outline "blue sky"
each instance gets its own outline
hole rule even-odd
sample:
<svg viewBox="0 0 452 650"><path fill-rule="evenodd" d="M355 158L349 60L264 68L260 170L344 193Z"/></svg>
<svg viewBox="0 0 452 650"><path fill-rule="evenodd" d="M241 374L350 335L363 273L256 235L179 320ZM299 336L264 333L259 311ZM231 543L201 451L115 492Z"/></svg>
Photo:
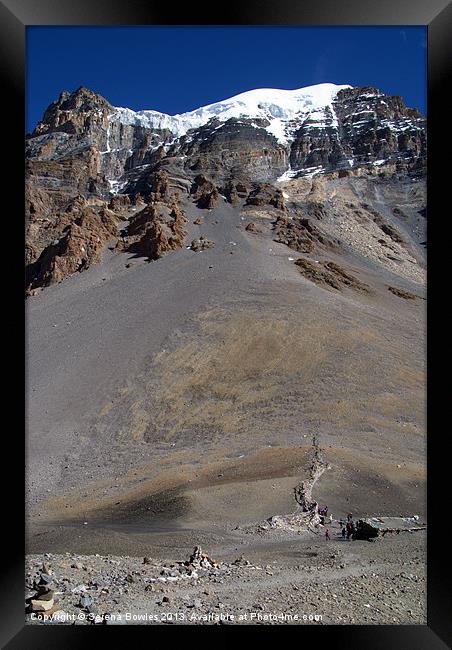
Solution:
<svg viewBox="0 0 452 650"><path fill-rule="evenodd" d="M388 94L401 95L407 105L426 113L426 27L420 27L178 27L36 27L27 27L27 81L26 85L27 131L32 130L48 105L64 90L72 90L84 86L102 95L115 106L124 106L135 110L153 109L172 114L184 112L234 95L247 90L264 87L290 89L326 82L356 86L373 86Z"/></svg>

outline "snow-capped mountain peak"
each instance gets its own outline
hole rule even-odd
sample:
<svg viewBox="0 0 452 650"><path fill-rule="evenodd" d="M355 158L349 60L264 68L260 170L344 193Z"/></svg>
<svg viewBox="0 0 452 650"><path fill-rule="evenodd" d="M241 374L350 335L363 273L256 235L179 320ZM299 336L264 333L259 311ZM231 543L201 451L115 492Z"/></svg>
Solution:
<svg viewBox="0 0 452 650"><path fill-rule="evenodd" d="M191 111L171 116L167 114L152 110L133 111L127 108L116 107L109 119L126 124L156 129L168 129L178 138L191 129L205 125L211 118L216 118L222 122L232 118L252 118L269 120L267 130L275 136L280 143L285 144L289 135L287 123L295 118L308 119L318 126L335 125L336 121L332 104L338 92L352 87L348 85L339 85L326 83L293 90L275 89L256 89L244 92L230 98L201 107Z"/></svg>

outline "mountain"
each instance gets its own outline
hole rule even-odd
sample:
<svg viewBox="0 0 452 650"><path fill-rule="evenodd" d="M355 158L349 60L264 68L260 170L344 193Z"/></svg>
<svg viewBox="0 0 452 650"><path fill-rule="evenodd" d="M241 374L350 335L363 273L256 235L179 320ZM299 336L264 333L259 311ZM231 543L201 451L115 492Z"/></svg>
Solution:
<svg viewBox="0 0 452 650"><path fill-rule="evenodd" d="M235 196L237 184L282 181L328 173L347 175L371 174L390 164L398 174L421 174L425 172L426 149L425 119L415 110L405 107L400 97L389 97L374 89L322 84L296 90L253 90L184 114L171 116L149 110L137 112L112 106L103 98L83 88L71 93L64 92L48 109L27 142L27 285L32 289L56 281L77 270L82 270L100 258L100 251L115 228L115 215L99 207L99 202L107 203L116 195L135 202L140 197L147 201L157 191L189 193L197 176L204 175L204 194L210 182L212 191ZM82 238L91 216L80 223L80 200L90 203L89 213L101 209L99 231L93 235L79 261L54 270L55 258L68 257L73 247L71 240Z"/></svg>
<svg viewBox="0 0 452 650"><path fill-rule="evenodd" d="M330 467L315 486L314 499L329 506L334 515L422 515L425 511L425 477L426 121L417 111L375 89L325 84L298 90L255 90L178 116L119 108L85 88L61 94L26 140L27 382L27 484L30 551L62 551L136 554L137 543L148 555L163 543L185 549L195 545L235 548L256 538L237 529L292 510L293 488L303 478L313 435L319 440Z"/></svg>

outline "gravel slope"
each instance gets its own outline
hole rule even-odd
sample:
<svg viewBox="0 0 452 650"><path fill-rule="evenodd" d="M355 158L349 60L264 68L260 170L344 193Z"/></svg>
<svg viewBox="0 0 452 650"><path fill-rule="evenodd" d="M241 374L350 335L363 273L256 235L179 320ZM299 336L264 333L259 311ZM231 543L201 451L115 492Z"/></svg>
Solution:
<svg viewBox="0 0 452 650"><path fill-rule="evenodd" d="M350 509L358 515L425 515L424 303L421 274L416 282L352 250L328 258L348 267L373 290L369 295L323 289L302 277L293 262L300 254L272 241L269 216L260 218L261 234L244 231L248 218L225 202L213 211L199 210L188 202L184 207L189 218L187 244L201 233L216 243L214 248L198 253L183 248L153 263L107 250L102 263L30 298L27 304L27 431L28 553L150 555L172 561L185 558L198 543L230 562L243 545L257 565L276 562L278 579L243 585L242 579L231 578L231 605L248 608L267 591L273 609L277 602L289 612L295 591L298 605L308 608L311 587L302 590L306 572L294 564L300 539L262 542L237 533L237 528L293 509L292 487L302 478L313 432L318 436L331 467L316 487L315 498L328 504L335 516L345 516ZM353 568L343 600L343 569L321 567L316 559L309 570L322 575L312 594L317 605L327 598L324 622L423 622L425 615L423 600L423 547L414 534L407 540L379 541L373 545L357 542L345 548L357 548ZM399 597L405 580L395 560L402 555L419 578L399 604L378 608L379 593L395 589ZM388 292L388 284L416 292L417 300L404 300ZM370 612L355 609L362 591L374 603ZM82 558L96 572L104 560ZM379 566L378 581L371 578L370 558ZM325 541L303 540L320 553ZM331 590L341 599L339 608L331 598ZM130 570L139 560L123 559ZM162 607L145 599L142 607ZM196 227L192 221L201 216L205 223ZM54 556L55 568L66 559ZM332 543L342 551L342 541ZM285 554L293 555L286 566Z"/></svg>

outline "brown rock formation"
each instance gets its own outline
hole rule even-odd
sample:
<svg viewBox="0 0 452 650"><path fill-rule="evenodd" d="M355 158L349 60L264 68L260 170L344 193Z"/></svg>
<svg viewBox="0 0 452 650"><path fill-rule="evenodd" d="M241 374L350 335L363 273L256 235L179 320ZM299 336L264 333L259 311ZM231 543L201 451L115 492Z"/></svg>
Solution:
<svg viewBox="0 0 452 650"><path fill-rule="evenodd" d="M294 262L299 268L303 276L317 284L329 286L337 290L341 290L345 287L349 287L367 293L370 289L368 285L360 281L355 277L347 272L336 263L327 261L319 262L314 262L305 258L301 258Z"/></svg>
<svg viewBox="0 0 452 650"><path fill-rule="evenodd" d="M229 180L220 191L225 196L227 200L230 204L234 205L238 203L240 199L246 198L248 194L248 190L245 184L239 181Z"/></svg>
<svg viewBox="0 0 452 650"><path fill-rule="evenodd" d="M262 232L260 228L258 228L254 222L250 222L245 228L246 231L249 232L256 233L260 233Z"/></svg>
<svg viewBox="0 0 452 650"><path fill-rule="evenodd" d="M211 192L202 195L197 203L198 207L202 209L212 209L216 206L218 202L219 194L216 189Z"/></svg>
<svg viewBox="0 0 452 650"><path fill-rule="evenodd" d="M102 250L109 239L117 234L116 217L110 210L103 208L97 209L91 206L83 205L72 206L75 219L64 228L61 238L46 246L37 259L29 264L27 268L27 294L36 289L61 281L66 277L76 272L81 271L100 261Z"/></svg>
<svg viewBox="0 0 452 650"><path fill-rule="evenodd" d="M113 196L108 204L108 208L113 211L118 213L129 208L131 204L129 196L124 194L118 194Z"/></svg>
<svg viewBox="0 0 452 650"><path fill-rule="evenodd" d="M280 210L285 210L284 198L281 190L268 183L260 183L254 184L254 188L248 195L246 201L246 205L261 206L266 205L270 205Z"/></svg>
<svg viewBox="0 0 452 650"><path fill-rule="evenodd" d="M388 286L388 290L395 295L401 298L408 300L413 300L417 298L418 298L418 296L406 290L398 288L392 286Z"/></svg>
<svg viewBox="0 0 452 650"><path fill-rule="evenodd" d="M183 246L185 235L184 225L187 220L183 212L175 204L170 208L164 204L158 203L147 206L135 219L131 220L131 224L128 229L128 241L133 240L128 249L132 252L145 256L150 260L155 260L164 256L167 252L179 249Z"/></svg>
<svg viewBox="0 0 452 650"><path fill-rule="evenodd" d="M53 248L58 243L60 253L72 225L78 225L80 202L107 206L120 217L127 218L130 205L142 206L142 202L172 207L181 195L190 195L201 209L213 209L223 194L232 205L246 199L246 206L269 206L283 213L287 212L282 190L270 184L290 167L300 175L311 174L314 167L319 173L333 175L375 176L386 178L421 177L425 170L426 145L425 120L417 111L407 108L399 97L389 97L372 88L357 88L340 91L320 122L310 115L300 115L287 124L287 143L281 143L267 130L270 123L266 118L245 115L222 122L216 116L180 137L137 116L136 120L124 120L124 114L102 97L83 87L71 93L65 91L48 108L33 133L26 138L26 255L29 285L42 283L44 252L60 257ZM299 207L297 218L286 222L279 220L275 229L278 240L302 252L310 252L317 245L336 245L312 223L322 221L328 208L316 200ZM160 255L181 239L180 220L159 209L162 219L149 211L143 215L147 225L136 223L137 232L117 249L136 244L143 238L142 247L153 256ZM395 242L405 244L403 230L375 211L368 210L371 219ZM78 265L67 261L70 256L78 259L67 241L68 250L62 253L69 272ZM80 271L95 262L96 254L79 265ZM45 283L61 273L47 269ZM393 212L398 219L411 221L411 217ZM151 225L155 232L145 233ZM288 209L295 210L292 200Z"/></svg>
<svg viewBox="0 0 452 650"><path fill-rule="evenodd" d="M155 201L164 200L168 198L168 174L164 171L156 171L151 175L149 180L151 187L153 196L151 197Z"/></svg>
<svg viewBox="0 0 452 650"><path fill-rule="evenodd" d="M279 217L276 221L274 227L276 236L274 241L284 244L297 251L303 253L311 253L321 247L329 249L339 246L340 242L322 233L320 229L312 223L311 219L303 218L293 218L289 220L285 217Z"/></svg>
<svg viewBox="0 0 452 650"><path fill-rule="evenodd" d="M202 209L211 209L217 205L219 197L219 193L218 190L212 182L208 180L205 176L200 174L195 177L190 193L196 202L198 207Z"/></svg>

